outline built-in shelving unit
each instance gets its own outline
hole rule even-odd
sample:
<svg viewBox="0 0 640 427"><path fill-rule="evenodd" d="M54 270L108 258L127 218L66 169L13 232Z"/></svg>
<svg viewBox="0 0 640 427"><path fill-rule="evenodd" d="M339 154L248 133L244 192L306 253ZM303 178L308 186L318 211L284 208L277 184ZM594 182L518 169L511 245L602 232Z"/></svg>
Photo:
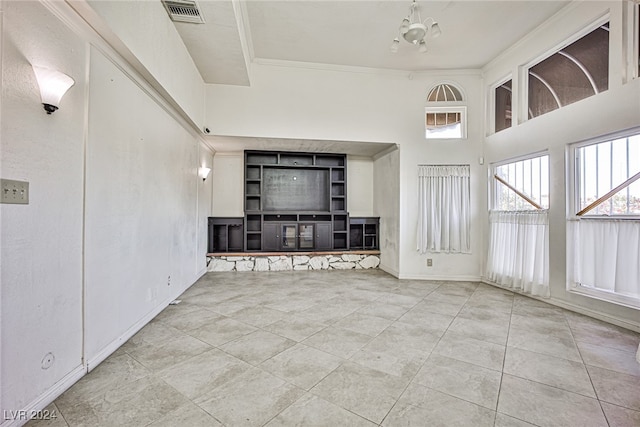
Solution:
<svg viewBox="0 0 640 427"><path fill-rule="evenodd" d="M347 186L346 155L339 154L264 151L245 151L244 186L245 218L209 218L209 252L226 252L239 251L252 252L377 250L379 246L378 238L379 218L371 217L350 217L347 211Z"/></svg>
<svg viewBox="0 0 640 427"><path fill-rule="evenodd" d="M208 217L208 253L225 252L234 252L243 250L243 225L244 219L241 217Z"/></svg>
<svg viewBox="0 0 640 427"><path fill-rule="evenodd" d="M351 217L349 220L350 249L369 250L374 250L379 249L378 235L379 235L379 217Z"/></svg>
<svg viewBox="0 0 640 427"><path fill-rule="evenodd" d="M340 154L255 151L245 151L245 189L244 200L246 229L245 234L245 247L246 251L277 250L309 250L348 249L348 220L346 194L346 155Z"/></svg>

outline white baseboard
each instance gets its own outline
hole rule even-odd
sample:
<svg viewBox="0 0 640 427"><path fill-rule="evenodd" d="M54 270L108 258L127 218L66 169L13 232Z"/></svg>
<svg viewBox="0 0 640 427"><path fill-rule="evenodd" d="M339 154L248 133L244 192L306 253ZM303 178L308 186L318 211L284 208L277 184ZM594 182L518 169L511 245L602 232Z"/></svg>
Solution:
<svg viewBox="0 0 640 427"><path fill-rule="evenodd" d="M16 411L15 415L15 419L3 420L0 427L18 427L26 424L28 420L43 410L52 402L85 375L87 371L85 366L81 365L75 368L46 391L24 407L24 409ZM8 414L3 414L4 419ZM59 413L57 416L61 416Z"/></svg>
<svg viewBox="0 0 640 427"><path fill-rule="evenodd" d="M379 264L378 268L383 271L397 278L399 278L399 272L396 270L385 265L381 264Z"/></svg>
<svg viewBox="0 0 640 427"><path fill-rule="evenodd" d="M468 275L452 276L436 276L414 275L409 275L401 274L398 279L417 280L443 281L450 282L460 281L469 282L481 282L481 276Z"/></svg>
<svg viewBox="0 0 640 427"><path fill-rule="evenodd" d="M581 314L627 329L637 332L640 332L640 323L636 323L623 319L595 310L590 309L560 300L552 298L544 298L535 296L506 287L498 285L488 280L482 279L481 281L486 284L502 289L507 290L520 295L535 299L561 308Z"/></svg>
<svg viewBox="0 0 640 427"><path fill-rule="evenodd" d="M194 284L206 273L206 268L198 272L192 279L188 281L182 286L178 288L174 294L165 300L133 325L119 337L107 345L98 353L90 359L87 360L87 371L90 372L128 340L160 313L174 300L186 290Z"/></svg>
<svg viewBox="0 0 640 427"><path fill-rule="evenodd" d="M87 360L86 365L80 365L27 405L26 407L15 412L15 419L5 420L6 413L1 420L0 427L18 427L27 423L31 414L31 417L44 409L85 375L96 367L163 310L175 299L199 280L206 272L206 268L197 272L192 279L176 290L175 294L168 298L132 326L123 334L105 347L95 356Z"/></svg>

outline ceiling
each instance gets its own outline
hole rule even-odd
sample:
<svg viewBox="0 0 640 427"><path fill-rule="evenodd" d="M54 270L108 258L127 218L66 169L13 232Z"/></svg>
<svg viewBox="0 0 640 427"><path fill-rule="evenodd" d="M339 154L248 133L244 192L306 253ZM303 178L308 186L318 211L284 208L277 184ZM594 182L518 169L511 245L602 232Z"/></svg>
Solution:
<svg viewBox="0 0 640 427"><path fill-rule="evenodd" d="M442 28L442 36L428 41L428 53L422 54L413 46L401 40L400 52L393 54L389 48L402 20L408 13L411 2L407 0L326 0L322 1L304 0L196 0L206 22L202 24L174 23L206 83L240 85L250 85L248 65L256 61L288 61L390 70L417 71L440 69L479 69L570 2L553 0L519 1L460 0L456 1L417 1L423 20L432 16Z"/></svg>
<svg viewBox="0 0 640 427"><path fill-rule="evenodd" d="M323 64L332 67L364 67L368 69L393 70L414 72L441 69L480 69L506 49L564 7L570 1L542 0L533 1L507 0L503 1L473 0L440 1L422 0L417 2L424 22L427 17L434 17L443 32L440 37L428 40L428 53L419 53L415 46L401 40L399 52L394 54L389 49L403 18L408 15L411 2L407 0L320 0L196 0L206 23L196 24L175 22L176 27L202 76L205 83L250 86L250 64L255 62L285 64L296 62ZM233 149L258 149L278 145L278 149L303 148L301 142L248 139L222 139L211 136L207 138L217 151L229 151ZM371 155L389 148L386 144L372 144L360 143L353 145L333 141L324 143L344 150L347 154Z"/></svg>

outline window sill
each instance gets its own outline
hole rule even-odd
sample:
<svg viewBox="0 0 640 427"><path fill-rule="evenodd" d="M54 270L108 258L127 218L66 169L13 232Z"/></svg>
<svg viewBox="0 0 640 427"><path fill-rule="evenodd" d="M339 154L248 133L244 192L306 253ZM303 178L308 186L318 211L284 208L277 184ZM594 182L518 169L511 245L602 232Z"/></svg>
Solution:
<svg viewBox="0 0 640 427"><path fill-rule="evenodd" d="M606 302L638 310L640 307L640 298L636 298L602 290L591 288L577 284L568 284L567 289L570 293L576 294Z"/></svg>

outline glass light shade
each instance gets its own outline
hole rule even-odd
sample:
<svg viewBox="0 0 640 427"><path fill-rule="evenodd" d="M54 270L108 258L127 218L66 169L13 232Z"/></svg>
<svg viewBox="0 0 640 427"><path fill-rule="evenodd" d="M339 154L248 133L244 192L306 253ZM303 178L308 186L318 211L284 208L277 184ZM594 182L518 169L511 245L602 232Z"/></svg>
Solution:
<svg viewBox="0 0 640 427"><path fill-rule="evenodd" d="M33 66L34 71L37 79L41 95L42 102L45 106L45 109L49 115L58 108L61 99L70 87L74 85L74 80L65 74L58 71L52 70L37 66Z"/></svg>
<svg viewBox="0 0 640 427"><path fill-rule="evenodd" d="M427 51L427 46L424 40L422 40L419 42L419 46L418 51L421 53L426 53Z"/></svg>
<svg viewBox="0 0 640 427"><path fill-rule="evenodd" d="M424 39L427 32L427 28L423 24L419 23L414 23L409 26L409 29L403 36L407 42L414 44L418 44L420 40Z"/></svg>
<svg viewBox="0 0 640 427"><path fill-rule="evenodd" d="M405 34L409 29L410 25L410 22L408 16L407 18L404 18L400 27L399 30L401 34Z"/></svg>
<svg viewBox="0 0 640 427"><path fill-rule="evenodd" d="M199 168L199 175L203 180L204 182L208 176L211 170L211 168L205 167L203 166Z"/></svg>
<svg viewBox="0 0 640 427"><path fill-rule="evenodd" d="M399 49L399 39L397 38L396 37L393 41L391 46L390 47L390 51L393 53L397 53Z"/></svg>
<svg viewBox="0 0 640 427"><path fill-rule="evenodd" d="M430 28L431 34L432 37L435 38L441 35L442 32L437 22L434 22Z"/></svg>

